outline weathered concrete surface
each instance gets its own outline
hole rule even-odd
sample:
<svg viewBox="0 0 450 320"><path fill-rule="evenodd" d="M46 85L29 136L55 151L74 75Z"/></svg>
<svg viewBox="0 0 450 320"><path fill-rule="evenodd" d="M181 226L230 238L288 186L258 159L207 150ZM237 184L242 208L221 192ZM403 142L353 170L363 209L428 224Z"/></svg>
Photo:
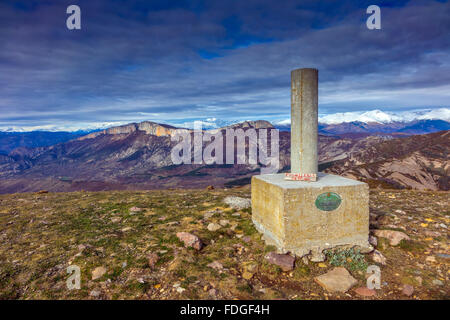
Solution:
<svg viewBox="0 0 450 320"><path fill-rule="evenodd" d="M304 68L291 71L291 173L316 174L318 171L318 75L318 69Z"/></svg>
<svg viewBox="0 0 450 320"><path fill-rule="evenodd" d="M252 177L252 219L256 227L263 235L267 243L275 245L281 253L290 252L298 256L309 254L311 250L315 252L320 252L324 249L338 246L357 245L363 248L369 248L368 238L369 234L369 189L367 184L338 176L319 173L319 180L316 182L284 181L284 174L262 175ZM342 200L338 208L332 211L322 211L316 207L315 202L318 195L327 192L333 192L339 194Z"/></svg>

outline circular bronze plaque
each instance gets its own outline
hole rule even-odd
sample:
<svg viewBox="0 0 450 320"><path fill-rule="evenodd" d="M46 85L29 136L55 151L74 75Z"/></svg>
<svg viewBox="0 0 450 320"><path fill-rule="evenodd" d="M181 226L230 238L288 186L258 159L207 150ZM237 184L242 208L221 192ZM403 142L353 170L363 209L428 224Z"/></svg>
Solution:
<svg viewBox="0 0 450 320"><path fill-rule="evenodd" d="M315 204L317 208L323 211L332 211L338 208L340 205L342 201L341 197L337 194L333 192L328 192L326 193L320 194L316 199Z"/></svg>

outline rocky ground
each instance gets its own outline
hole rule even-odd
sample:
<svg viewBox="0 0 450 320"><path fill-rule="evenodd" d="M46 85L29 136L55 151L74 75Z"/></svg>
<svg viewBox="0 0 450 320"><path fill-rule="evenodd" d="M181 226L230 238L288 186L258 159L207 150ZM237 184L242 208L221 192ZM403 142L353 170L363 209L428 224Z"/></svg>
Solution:
<svg viewBox="0 0 450 320"><path fill-rule="evenodd" d="M312 262L305 259L294 259L290 256L274 254L274 248L265 244L251 223L251 211L246 200L224 201L227 196L250 197L250 189L246 187L226 190L182 190L14 194L0 196L0 298L5 299L449 299L449 229L450 218L449 193L403 190L371 190L370 206L372 242L378 251L363 255L356 250L328 252L324 262ZM381 270L381 288L377 290L366 289L366 267L377 264ZM66 289L67 269L70 264L79 266L81 271L81 290ZM339 279L337 288L330 280Z"/></svg>

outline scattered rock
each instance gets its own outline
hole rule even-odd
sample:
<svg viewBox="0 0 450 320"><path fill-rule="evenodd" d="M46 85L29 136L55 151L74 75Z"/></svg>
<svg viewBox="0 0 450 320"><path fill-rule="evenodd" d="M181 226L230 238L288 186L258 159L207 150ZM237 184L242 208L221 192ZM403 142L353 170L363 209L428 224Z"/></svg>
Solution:
<svg viewBox="0 0 450 320"><path fill-rule="evenodd" d="M369 242L372 246L376 247L378 243L377 238L377 237L370 235L369 238Z"/></svg>
<svg viewBox="0 0 450 320"><path fill-rule="evenodd" d="M35 193L38 194L46 194L50 192L46 190L41 190Z"/></svg>
<svg viewBox="0 0 450 320"><path fill-rule="evenodd" d="M205 219L208 219L215 215L216 212L214 211L209 211L205 213L204 216Z"/></svg>
<svg viewBox="0 0 450 320"><path fill-rule="evenodd" d="M249 243L251 241L251 237L249 236L244 236L242 239L245 243Z"/></svg>
<svg viewBox="0 0 450 320"><path fill-rule="evenodd" d="M126 232L132 230L132 228L130 227L126 227L121 229L122 232Z"/></svg>
<svg viewBox="0 0 450 320"><path fill-rule="evenodd" d="M101 266L103 267L98 267L93 270L92 273L92 280L95 280L101 278L106 272L107 271L105 267Z"/></svg>
<svg viewBox="0 0 450 320"><path fill-rule="evenodd" d="M197 250L201 250L203 246L203 244L201 240L196 236L190 233L184 232L180 232L175 235L180 239L180 241L184 242L185 247L192 247Z"/></svg>
<svg viewBox="0 0 450 320"><path fill-rule="evenodd" d="M214 186L210 185L206 187L206 190L214 190Z"/></svg>
<svg viewBox="0 0 450 320"><path fill-rule="evenodd" d="M307 256L303 256L302 258L302 262L306 265L310 264L309 263L309 261L307 257Z"/></svg>
<svg viewBox="0 0 450 320"><path fill-rule="evenodd" d="M428 257L424 260L427 262L430 262L435 263L436 261L435 257L433 256L426 256Z"/></svg>
<svg viewBox="0 0 450 320"><path fill-rule="evenodd" d="M361 296L368 297L374 296L376 295L376 291L372 289L370 289L366 287L360 287L354 290L357 294Z"/></svg>
<svg viewBox="0 0 450 320"><path fill-rule="evenodd" d="M223 270L223 266L219 261L215 261L213 262L208 264L207 266L211 268L219 271Z"/></svg>
<svg viewBox="0 0 450 320"><path fill-rule="evenodd" d="M95 297L99 297L101 294L101 292L97 290L92 290L89 294L90 296Z"/></svg>
<svg viewBox="0 0 450 320"><path fill-rule="evenodd" d="M269 252L265 257L268 261L269 262L278 266L284 271L290 271L294 269L295 258L287 254L278 254L275 252Z"/></svg>
<svg viewBox="0 0 450 320"><path fill-rule="evenodd" d="M435 279L432 281L433 286L434 285L439 286L443 286L443 282L441 280Z"/></svg>
<svg viewBox="0 0 450 320"><path fill-rule="evenodd" d="M218 230L221 229L221 225L214 223L210 223L207 227L208 230L213 232Z"/></svg>
<svg viewBox="0 0 450 320"><path fill-rule="evenodd" d="M401 240L410 240L409 236L404 233L399 231L387 230L375 230L374 233L375 236L382 237L388 239L390 243L390 245L395 246L399 244Z"/></svg>
<svg viewBox="0 0 450 320"><path fill-rule="evenodd" d="M345 268L341 267L336 267L328 272L320 276L314 278L315 282L322 286L326 290L330 292L345 292L349 290L353 286L357 283L357 280L351 276L351 275Z"/></svg>
<svg viewBox="0 0 450 320"><path fill-rule="evenodd" d="M384 265L386 265L386 259L379 250L375 250L370 254L370 258L375 262Z"/></svg>
<svg viewBox="0 0 450 320"><path fill-rule="evenodd" d="M159 256L157 254L153 253L149 253L147 256L148 264L151 268L154 268L159 259Z"/></svg>
<svg viewBox="0 0 450 320"><path fill-rule="evenodd" d="M215 297L217 294L217 290L213 288L209 290L208 293L209 295Z"/></svg>
<svg viewBox="0 0 450 320"><path fill-rule="evenodd" d="M414 292L414 287L410 285L406 284L404 285L403 286L402 293L406 295L407 296L411 296Z"/></svg>
<svg viewBox="0 0 450 320"><path fill-rule="evenodd" d="M311 255L310 260L313 262L322 262L326 260L325 254L323 254L322 250L318 249L319 248L315 248L311 250Z"/></svg>
<svg viewBox="0 0 450 320"><path fill-rule="evenodd" d="M220 220L219 224L224 227L225 227L229 224L229 220L228 220L222 219L224 220Z"/></svg>
<svg viewBox="0 0 450 320"><path fill-rule="evenodd" d="M251 279L256 272L258 267L257 263L256 263L252 261L248 262L244 262L243 267L244 271L242 275L244 279L249 280Z"/></svg>
<svg viewBox="0 0 450 320"><path fill-rule="evenodd" d="M436 238L441 236L441 233L436 231L425 230L424 233L425 236L430 237L434 237Z"/></svg>
<svg viewBox="0 0 450 320"><path fill-rule="evenodd" d="M176 291L181 294L182 293L187 289L180 287L179 287L175 289L177 290Z"/></svg>
<svg viewBox="0 0 450 320"><path fill-rule="evenodd" d="M224 199L224 202L232 208L238 210L242 210L251 207L251 199L244 198L233 196L229 196Z"/></svg>
<svg viewBox="0 0 450 320"><path fill-rule="evenodd" d="M421 286L423 281L423 280L420 276L416 276L415 279L417 282L419 286Z"/></svg>
<svg viewBox="0 0 450 320"><path fill-rule="evenodd" d="M132 213L137 213L142 211L142 209L138 207L134 207L130 208L129 212Z"/></svg>
<svg viewBox="0 0 450 320"><path fill-rule="evenodd" d="M436 253L437 256L441 258L448 259L450 258L450 255L449 254L441 253Z"/></svg>

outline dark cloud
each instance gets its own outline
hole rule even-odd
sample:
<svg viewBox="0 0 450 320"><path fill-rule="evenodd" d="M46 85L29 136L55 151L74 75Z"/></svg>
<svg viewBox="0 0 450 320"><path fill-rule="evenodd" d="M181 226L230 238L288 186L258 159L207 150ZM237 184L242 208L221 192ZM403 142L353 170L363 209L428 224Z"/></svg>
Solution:
<svg viewBox="0 0 450 320"><path fill-rule="evenodd" d="M320 71L320 112L337 112L378 108L388 111L408 108L448 106L450 87L450 4L442 1L377 1L382 9L382 30L369 30L365 27L366 9L372 1L278 1L271 0L219 1L1 1L0 9L0 126L18 126L63 123L77 123L150 120L167 121L213 117L224 119L251 119L289 116L290 70L300 67L317 67ZM70 31L65 28L66 9L69 4L79 4L82 10L82 31Z"/></svg>

